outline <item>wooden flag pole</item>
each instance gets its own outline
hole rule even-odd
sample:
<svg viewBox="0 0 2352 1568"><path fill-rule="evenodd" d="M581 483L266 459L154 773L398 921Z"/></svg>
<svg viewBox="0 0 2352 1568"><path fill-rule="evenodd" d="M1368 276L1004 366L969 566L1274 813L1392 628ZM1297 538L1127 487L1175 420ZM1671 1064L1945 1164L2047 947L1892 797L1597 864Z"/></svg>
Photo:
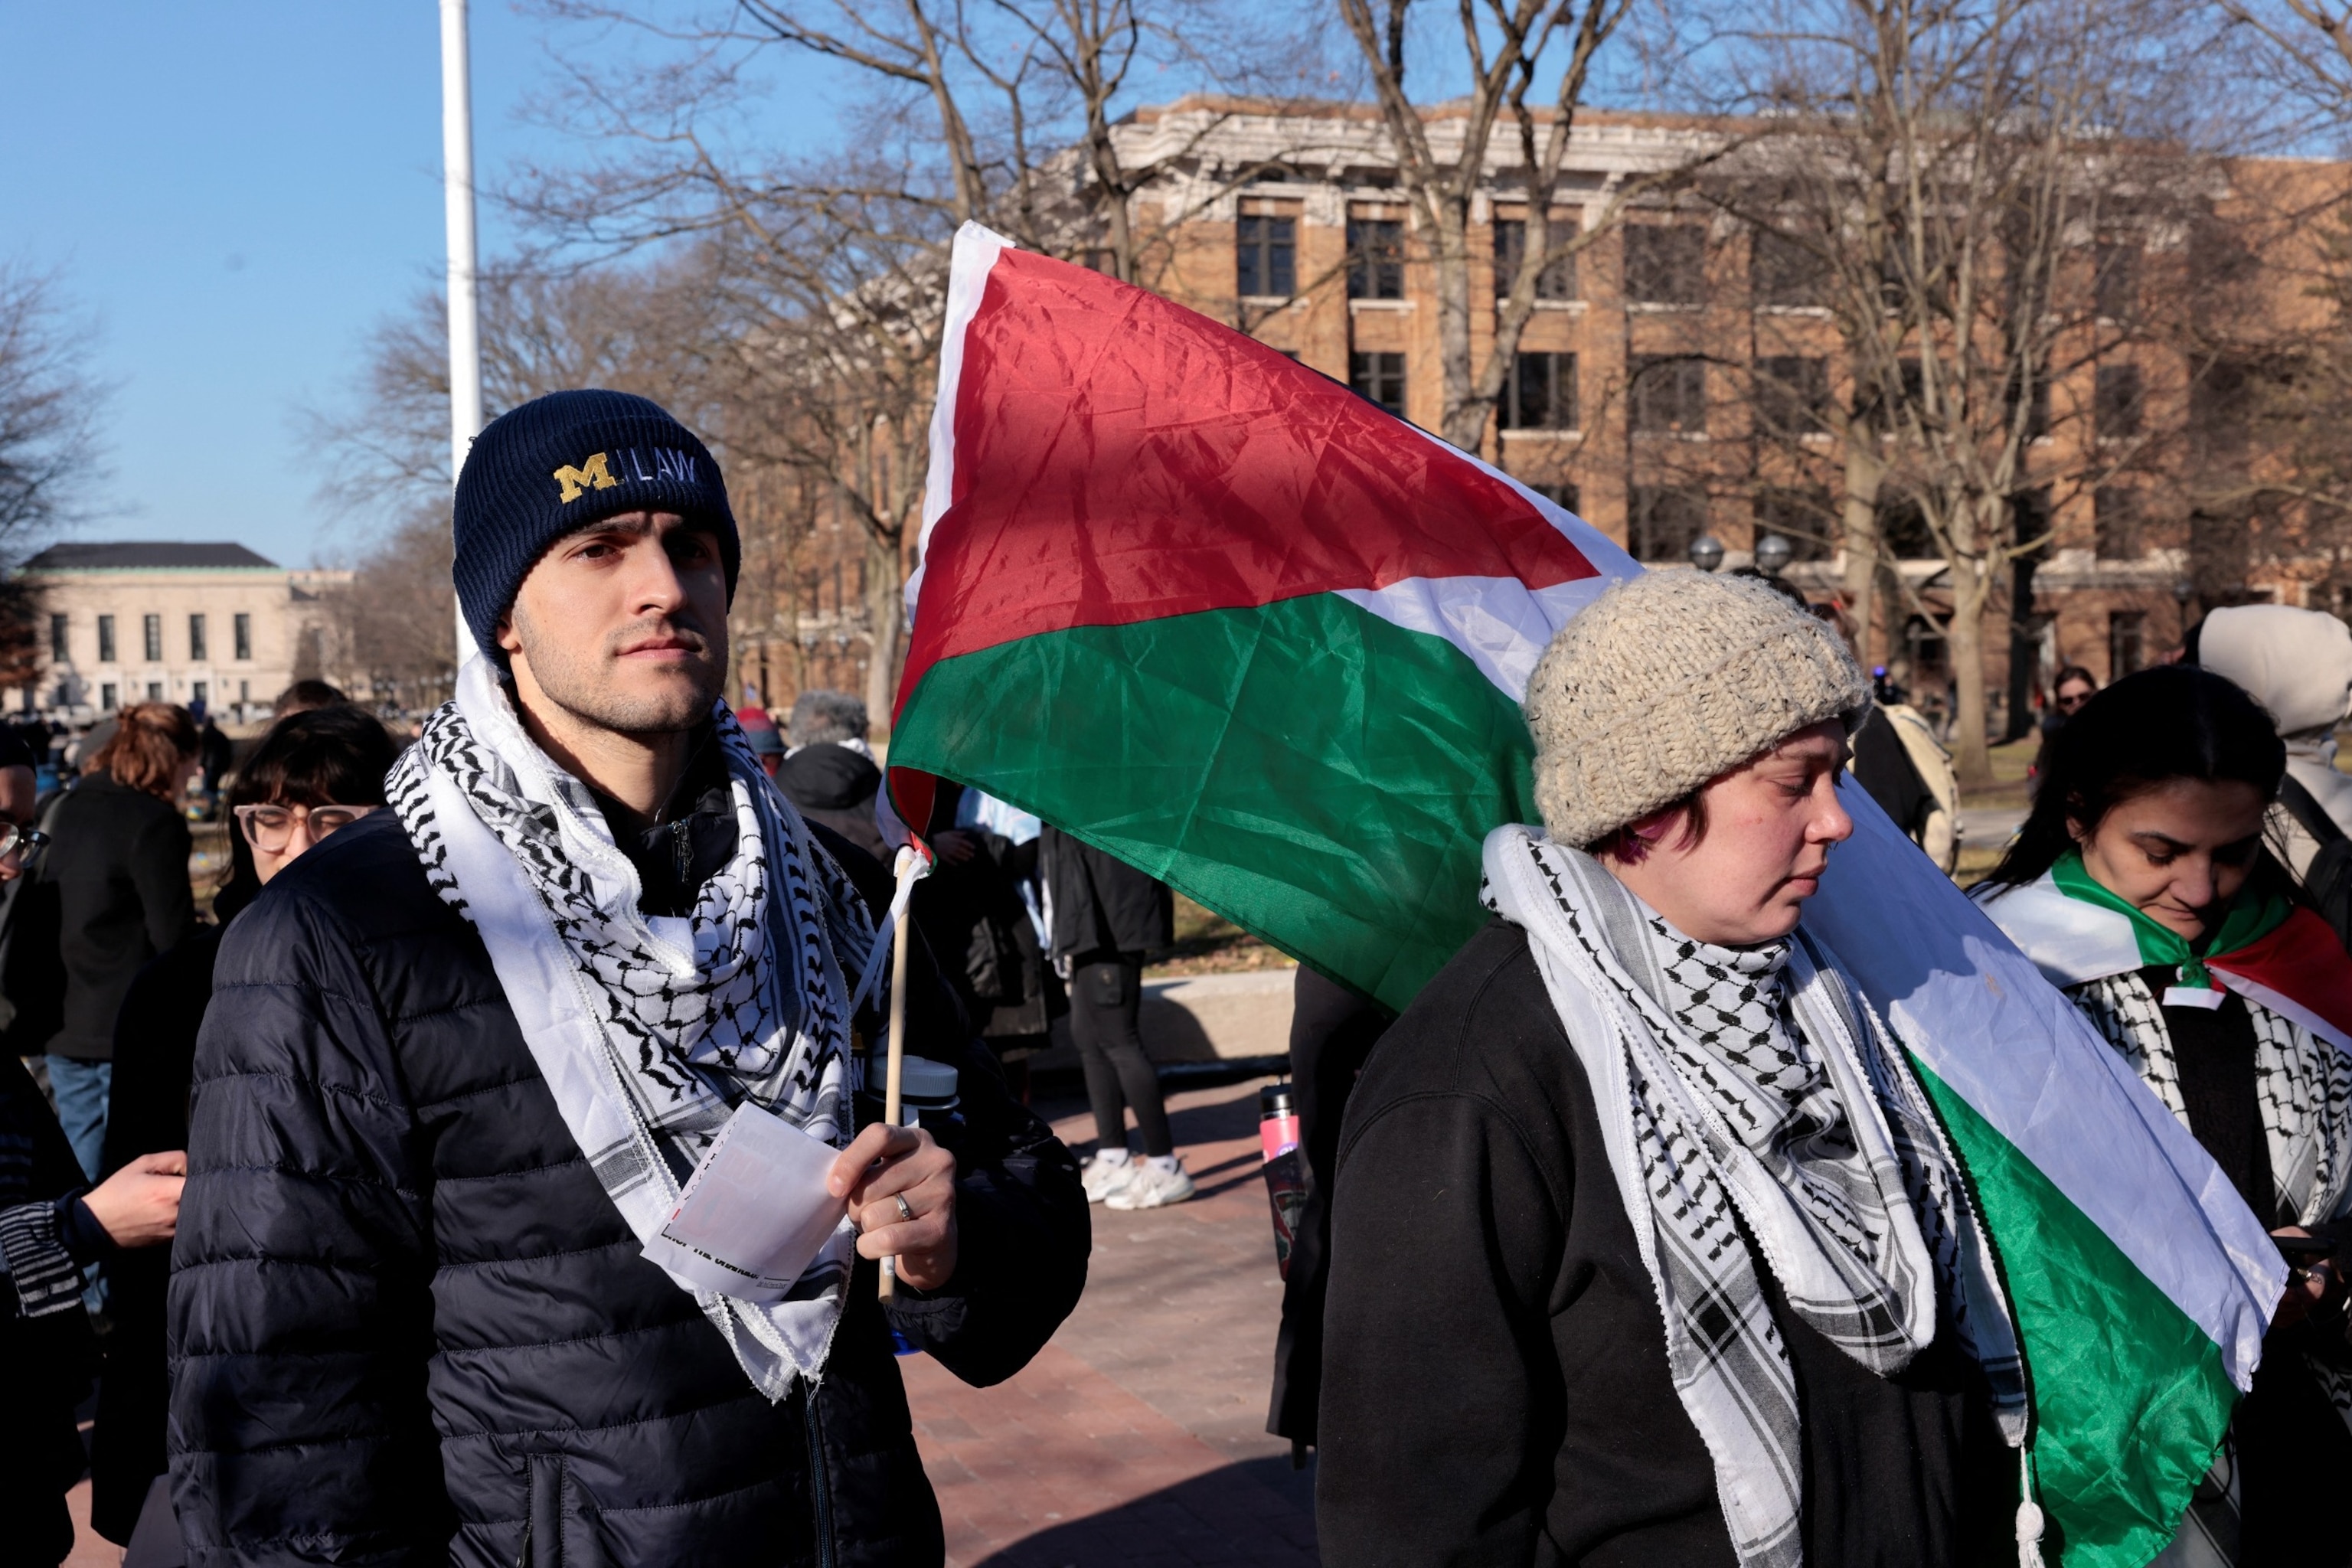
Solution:
<svg viewBox="0 0 2352 1568"><path fill-rule="evenodd" d="M885 1120L892 1127L901 1123L906 1001L906 978L908 927L911 912L909 904L893 923L890 1003L887 1030L887 1049L885 1090ZM884 1258L879 1268L878 1291L881 1300L893 1299L895 1284L895 1258ZM911 851L902 849L902 877L914 877L917 866L905 862L913 858Z"/></svg>

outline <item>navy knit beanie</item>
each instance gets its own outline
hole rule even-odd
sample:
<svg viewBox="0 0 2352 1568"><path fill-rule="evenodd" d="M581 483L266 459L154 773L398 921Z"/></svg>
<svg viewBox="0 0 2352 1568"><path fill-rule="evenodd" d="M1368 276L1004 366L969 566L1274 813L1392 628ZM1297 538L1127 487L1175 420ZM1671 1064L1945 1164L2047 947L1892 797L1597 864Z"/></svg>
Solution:
<svg viewBox="0 0 2352 1568"><path fill-rule="evenodd" d="M490 423L474 441L462 469L455 496L453 579L462 613L478 647L502 667L506 661L495 644L496 629L531 568L554 541L598 520L637 510L676 513L712 528L718 536L730 601L740 570L740 546L719 468L703 443L657 405L639 395L586 388L547 395L512 409Z"/></svg>

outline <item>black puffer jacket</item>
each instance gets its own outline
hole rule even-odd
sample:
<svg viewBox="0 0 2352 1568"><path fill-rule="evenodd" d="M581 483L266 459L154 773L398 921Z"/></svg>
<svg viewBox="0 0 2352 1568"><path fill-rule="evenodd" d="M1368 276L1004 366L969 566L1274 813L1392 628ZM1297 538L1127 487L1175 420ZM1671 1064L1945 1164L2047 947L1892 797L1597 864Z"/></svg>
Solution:
<svg viewBox="0 0 2352 1568"><path fill-rule="evenodd" d="M891 1326L971 1383L992 1383L1024 1365L1074 1304L1083 1283L1088 1222L1073 1161L1043 1124L1007 1097L982 1053L930 1039L915 1047L962 1068L961 1268L946 1291L878 1306L872 1264L859 1265L818 1394L772 1406L754 1390L692 1300L646 1260L565 1128L473 929L433 895L394 813L384 811L339 833L279 876L226 937L196 1064L190 1160L170 1293L173 1489L194 1563L937 1564L943 1552L940 1518L918 1457L888 1334Z"/></svg>

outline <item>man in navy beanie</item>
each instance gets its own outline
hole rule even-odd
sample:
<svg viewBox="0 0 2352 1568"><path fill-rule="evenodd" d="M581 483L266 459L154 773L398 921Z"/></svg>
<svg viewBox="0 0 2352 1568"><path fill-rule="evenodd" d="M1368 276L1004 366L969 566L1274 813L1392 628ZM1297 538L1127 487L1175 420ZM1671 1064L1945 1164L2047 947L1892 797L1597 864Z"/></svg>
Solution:
<svg viewBox="0 0 2352 1568"><path fill-rule="evenodd" d="M193 1564L311 1563L938 1564L944 1544L893 1356L893 1334L978 1384L1018 1371L1076 1301L1087 1258L1087 1205L1071 1156L1006 1090L950 1000L909 984L910 1048L959 1068L962 1119L951 1149L919 1129L857 1125L853 1092L883 1006L857 994L876 953L874 863L779 795L719 697L740 544L719 467L697 437L646 398L582 390L538 398L492 422L471 450L456 495L454 583L479 652L385 783L390 805L340 829L279 875L225 938L196 1062L188 1171L171 1289L173 1490ZM760 1215L682 1233L698 1170L751 1159L760 1206L810 1216L796 1250ZM896 1294L877 1302L880 1260L895 1268Z"/></svg>

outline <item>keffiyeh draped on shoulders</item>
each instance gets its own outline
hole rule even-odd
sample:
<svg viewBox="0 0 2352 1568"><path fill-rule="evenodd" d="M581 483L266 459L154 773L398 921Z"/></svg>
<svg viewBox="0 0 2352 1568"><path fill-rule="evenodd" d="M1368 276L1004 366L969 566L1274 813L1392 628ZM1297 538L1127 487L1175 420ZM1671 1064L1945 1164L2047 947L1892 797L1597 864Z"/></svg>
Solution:
<svg viewBox="0 0 2352 1568"><path fill-rule="evenodd" d="M434 713L388 779L388 793L436 893L478 929L522 1033L573 1136L632 1231L645 1241L667 1223L683 1184L736 1107L746 1100L839 1148L850 1136L850 1011L844 974L862 969L874 940L866 910L856 889L765 776L730 713L715 704L711 720L726 760L739 836L734 857L704 885L689 916L656 929L639 910L640 881L585 785L551 762L530 739L487 661L477 657L462 670L456 697ZM728 1341L751 1381L772 1400L822 1370L854 1258L854 1230L845 1219L783 1303L761 1307L686 1285Z"/></svg>

